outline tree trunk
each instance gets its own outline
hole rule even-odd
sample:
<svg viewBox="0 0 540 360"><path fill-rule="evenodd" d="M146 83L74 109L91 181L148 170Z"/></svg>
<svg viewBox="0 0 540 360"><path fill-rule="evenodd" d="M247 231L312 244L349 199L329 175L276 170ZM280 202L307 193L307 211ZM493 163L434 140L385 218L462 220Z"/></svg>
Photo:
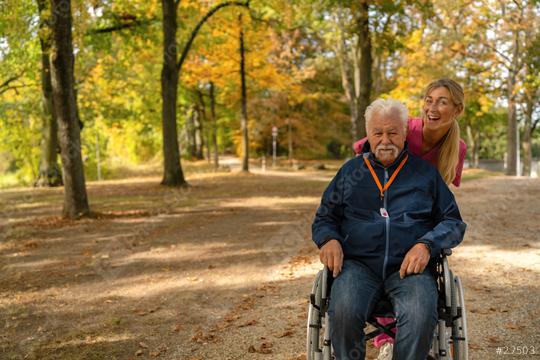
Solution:
<svg viewBox="0 0 540 360"><path fill-rule="evenodd" d="M359 122L358 125L360 138L366 136L365 125L365 112L370 102L370 98L372 85L372 53L371 36L369 26L369 5L368 0L361 0L358 16L358 40L361 53L360 60L360 89L358 109Z"/></svg>
<svg viewBox="0 0 540 360"><path fill-rule="evenodd" d="M291 118L287 116L287 122L288 142L288 155L289 165L292 166L293 164L293 142L292 125Z"/></svg>
<svg viewBox="0 0 540 360"><path fill-rule="evenodd" d="M532 163L532 151L531 140L533 131L534 131L532 119L533 113L534 108L532 99L527 96L526 107L525 121L523 139L523 175L531 177Z"/></svg>
<svg viewBox="0 0 540 360"><path fill-rule="evenodd" d="M242 143L242 171L247 172L249 171L249 144L248 129L247 106L246 86L245 71L245 58L244 37L242 19L241 13L238 18L240 30L240 45L239 49L240 55L240 63L241 85L241 121Z"/></svg>
<svg viewBox="0 0 540 360"><path fill-rule="evenodd" d="M515 76L511 74L508 80L508 105L507 128L507 165L506 174L515 176L517 173L517 129L516 106L516 95L514 92Z"/></svg>
<svg viewBox="0 0 540 360"><path fill-rule="evenodd" d="M471 124L467 124L466 128L468 143L468 147L470 151L471 163L472 168L479 168L479 132L473 128Z"/></svg>
<svg viewBox="0 0 540 360"><path fill-rule="evenodd" d="M195 122L195 117L198 116L195 107L190 107L186 121L185 127L187 138L187 145L189 156L192 158L196 158L197 149L196 146L196 138L195 129L196 127Z"/></svg>
<svg viewBox="0 0 540 360"><path fill-rule="evenodd" d="M218 145L217 142L217 122L215 110L215 90L214 83L210 81L210 103L211 111L212 133L213 158L214 164L214 168L216 171L219 167Z"/></svg>
<svg viewBox="0 0 540 360"><path fill-rule="evenodd" d="M351 65L345 40L345 29L343 25L345 20L340 8L339 10L337 24L339 28L339 39L336 51L340 66L343 89L349 104L350 114L350 132L352 140L352 146L359 139L358 134L358 125L359 121L358 112L358 101L359 89L355 86L359 85L357 81L355 81L355 75L359 75L359 71L358 67L359 62L357 58L359 50L357 47L350 50L353 55L354 61L354 69Z"/></svg>
<svg viewBox="0 0 540 360"><path fill-rule="evenodd" d="M74 58L72 44L71 23L71 0L51 0L52 11L55 16L55 20L52 24L53 39L51 53L51 66L53 102L58 121L59 129L58 133L63 167L65 188L64 195L63 216L74 219L86 216L90 213L87 197L81 151L80 129L77 114L77 106L73 84L74 80L73 70L74 66Z"/></svg>
<svg viewBox="0 0 540 360"><path fill-rule="evenodd" d="M177 28L176 5L174 0L162 0L163 20L163 66L161 74L162 116L163 151L164 161L164 172L161 184L169 186L186 186L187 182L185 180L180 161L180 155L177 134L176 114L177 98L178 72L176 64L177 55L176 32Z"/></svg>
<svg viewBox="0 0 540 360"><path fill-rule="evenodd" d="M206 157L209 161L209 156L208 143L206 133L206 128L205 124L207 123L206 106L203 93L198 89L197 92L199 102L200 116L198 117L197 130L199 135L200 147L198 150L198 159L204 159L203 152L206 147L207 156Z"/></svg>
<svg viewBox="0 0 540 360"><path fill-rule="evenodd" d="M516 91L516 83L518 74L520 70L520 49L519 30L514 28L513 38L512 55L512 62L510 65L509 74L507 84L508 109L507 126L507 164L506 175L518 175L517 162L518 151L517 150L518 143L517 134Z"/></svg>
<svg viewBox="0 0 540 360"><path fill-rule="evenodd" d="M40 24L39 38L41 49L41 60L42 66L41 73L42 95L42 100L44 119L41 144L41 155L38 176L33 186L55 187L63 185L62 178L62 173L58 161L58 124L54 110L52 88L50 59L51 41L49 17L45 18L48 5L46 0L38 0L37 3L39 12Z"/></svg>
<svg viewBox="0 0 540 360"><path fill-rule="evenodd" d="M199 106L195 106L195 112L196 116L194 118L194 125L195 147L195 158L199 160L203 159L203 145L204 147L203 138L203 129L202 120L203 116L201 108Z"/></svg>

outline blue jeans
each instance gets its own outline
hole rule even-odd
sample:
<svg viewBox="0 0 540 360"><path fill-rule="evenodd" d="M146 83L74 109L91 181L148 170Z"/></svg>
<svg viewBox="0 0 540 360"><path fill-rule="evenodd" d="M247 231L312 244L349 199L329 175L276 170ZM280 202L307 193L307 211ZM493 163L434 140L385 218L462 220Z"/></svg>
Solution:
<svg viewBox="0 0 540 360"><path fill-rule="evenodd" d="M437 320L437 288L435 279L427 268L422 274L410 275L401 280L398 272L393 273L384 281L365 265L355 260L345 260L340 274L334 279L331 290L331 299L329 308L331 340L337 360L364 359L365 355L364 327L366 322L380 298L386 294L392 303L397 323L397 331L393 359L398 360L425 360L428 354Z"/></svg>

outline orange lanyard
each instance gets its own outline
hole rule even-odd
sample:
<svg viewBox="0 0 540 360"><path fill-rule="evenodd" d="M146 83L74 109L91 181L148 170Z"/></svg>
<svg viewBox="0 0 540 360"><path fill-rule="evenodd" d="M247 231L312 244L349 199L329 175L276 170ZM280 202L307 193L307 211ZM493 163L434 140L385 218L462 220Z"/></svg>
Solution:
<svg viewBox="0 0 540 360"><path fill-rule="evenodd" d="M399 165L383 188L370 162L367 158L368 157L364 157L364 160L371 173L372 176L376 184L380 191L380 194L381 198L384 198L384 194L385 192L390 186L400 171L402 169L408 158L408 154L406 154L404 158Z"/></svg>

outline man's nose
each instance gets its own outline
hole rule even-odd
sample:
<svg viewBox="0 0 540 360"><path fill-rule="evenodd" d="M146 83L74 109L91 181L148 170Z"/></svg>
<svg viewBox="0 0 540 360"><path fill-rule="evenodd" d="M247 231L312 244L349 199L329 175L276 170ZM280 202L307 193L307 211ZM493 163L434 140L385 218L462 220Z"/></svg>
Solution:
<svg viewBox="0 0 540 360"><path fill-rule="evenodd" d="M390 144L390 136L389 138L388 134L383 134L382 137L381 143L384 144Z"/></svg>

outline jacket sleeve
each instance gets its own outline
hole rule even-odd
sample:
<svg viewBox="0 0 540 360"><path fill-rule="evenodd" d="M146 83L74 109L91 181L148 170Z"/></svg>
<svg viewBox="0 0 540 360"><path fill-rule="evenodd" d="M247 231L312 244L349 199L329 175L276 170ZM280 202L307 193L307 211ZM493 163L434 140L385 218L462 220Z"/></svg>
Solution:
<svg viewBox="0 0 540 360"><path fill-rule="evenodd" d="M322 198L320 205L316 213L312 226L312 238L316 245L320 248L327 242L333 239L335 239L342 242L343 240L340 229L343 213L343 185L344 181L343 172L343 168L341 168L332 180L324 192Z"/></svg>
<svg viewBox="0 0 540 360"><path fill-rule="evenodd" d="M434 217L435 227L430 231L421 237L417 242L427 244L431 250L431 257L436 257L441 253L442 249L452 248L460 244L464 236L466 225L462 220L458 206L452 193L437 171L437 178L435 187L434 202L432 213Z"/></svg>

